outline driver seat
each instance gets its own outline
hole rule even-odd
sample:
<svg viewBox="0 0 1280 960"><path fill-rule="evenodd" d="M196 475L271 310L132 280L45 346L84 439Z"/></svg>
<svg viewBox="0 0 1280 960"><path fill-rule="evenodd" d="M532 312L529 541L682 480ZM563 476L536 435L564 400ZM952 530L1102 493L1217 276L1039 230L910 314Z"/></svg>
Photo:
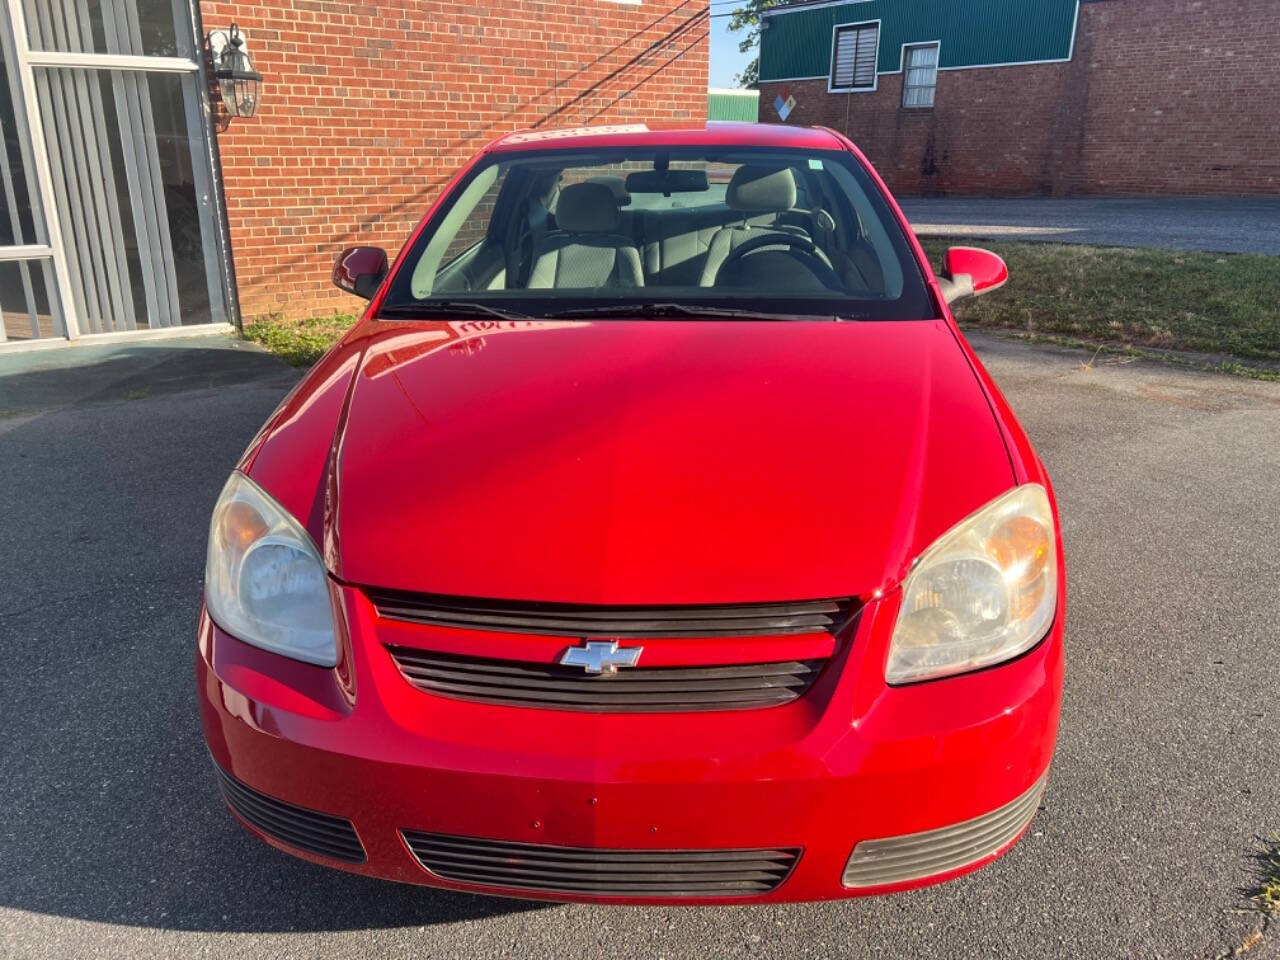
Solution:
<svg viewBox="0 0 1280 960"><path fill-rule="evenodd" d="M726 191L726 203L729 208L744 213L742 223L722 227L712 236L701 275L700 287L713 287L720 269L732 250L748 240L770 234L797 234L808 238L807 233L800 227L777 223L777 216L792 209L796 204L797 191L794 176L790 168L745 164L737 169L731 178ZM752 225L747 218L773 214L776 222L771 226Z"/></svg>

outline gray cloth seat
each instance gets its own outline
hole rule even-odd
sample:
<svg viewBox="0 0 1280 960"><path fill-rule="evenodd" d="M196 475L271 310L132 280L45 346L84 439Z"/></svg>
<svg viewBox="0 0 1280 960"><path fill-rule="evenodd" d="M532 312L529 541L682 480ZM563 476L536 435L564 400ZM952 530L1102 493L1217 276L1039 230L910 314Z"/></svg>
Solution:
<svg viewBox="0 0 1280 960"><path fill-rule="evenodd" d="M613 190L601 183L583 182L561 188L554 212L558 228L537 240L532 252L532 267L528 283L530 289L638 287L644 285L640 256L634 240L622 232L621 216Z"/></svg>
<svg viewBox="0 0 1280 960"><path fill-rule="evenodd" d="M795 207L797 193L795 179L790 169L747 164L737 169L730 180L726 192L726 203L729 209L743 213L742 223L722 227L711 237L701 275L700 286L713 286L721 267L734 249L749 240L768 234L809 236L808 232L798 226L779 222L782 215ZM758 221L765 213L774 215L774 224L766 226L759 225Z"/></svg>

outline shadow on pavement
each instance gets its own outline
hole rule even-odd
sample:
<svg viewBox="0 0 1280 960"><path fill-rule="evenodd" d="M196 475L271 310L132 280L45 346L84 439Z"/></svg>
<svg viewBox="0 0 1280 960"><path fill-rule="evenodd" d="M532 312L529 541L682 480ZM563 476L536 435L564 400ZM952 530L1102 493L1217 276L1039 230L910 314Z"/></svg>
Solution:
<svg viewBox="0 0 1280 960"><path fill-rule="evenodd" d="M277 358L230 336L205 336L193 338L60 347L42 351L0 354L0 417L69 405L130 400L192 390L229 387L254 381L296 379L298 373L283 365Z"/></svg>
<svg viewBox="0 0 1280 960"><path fill-rule="evenodd" d="M106 923L186 930L236 931L335 930L427 925L523 911L541 906L397 885L316 867L273 850L247 834L223 807L200 732L194 691L194 633L202 582L205 529L213 501L240 452L297 376L270 356L220 343L130 347L67 365L67 357L5 357L0 372L0 407L20 412L0 418L0 482L8 507L0 512L0 689L4 735L0 740L0 805L7 813L0 835L0 906Z"/></svg>

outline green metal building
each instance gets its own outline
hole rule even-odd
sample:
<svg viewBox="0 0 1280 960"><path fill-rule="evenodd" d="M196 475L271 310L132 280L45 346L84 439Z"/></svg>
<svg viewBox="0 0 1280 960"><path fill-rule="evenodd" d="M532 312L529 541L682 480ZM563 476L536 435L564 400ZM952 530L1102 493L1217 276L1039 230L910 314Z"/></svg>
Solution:
<svg viewBox="0 0 1280 960"><path fill-rule="evenodd" d="M711 121L735 121L756 122L758 118L759 91L755 90L737 89L713 89L708 90L708 103L707 118Z"/></svg>
<svg viewBox="0 0 1280 960"><path fill-rule="evenodd" d="M938 43L938 70L1066 61L1071 60L1079 3L1073 0L903 0L839 0L785 5L775 8L764 18L760 58L760 82L828 77L832 67L832 52L838 26L848 24L878 24L878 55L875 62L875 75L901 73L903 48L915 44Z"/></svg>

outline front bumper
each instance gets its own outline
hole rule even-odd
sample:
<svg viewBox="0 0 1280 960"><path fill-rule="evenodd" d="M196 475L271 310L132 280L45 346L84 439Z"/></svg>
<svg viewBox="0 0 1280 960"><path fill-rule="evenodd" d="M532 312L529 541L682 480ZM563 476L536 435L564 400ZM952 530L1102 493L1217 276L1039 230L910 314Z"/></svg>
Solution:
<svg viewBox="0 0 1280 960"><path fill-rule="evenodd" d="M1014 661L973 674L897 688L882 681L887 642L897 611L897 595L869 604L811 691L793 703L768 709L678 714L590 714L454 701L415 689L403 678L384 647L375 613L361 592L341 588L345 653L337 669L312 667L258 650L226 635L202 612L197 673L205 736L215 764L244 788L316 816L351 821L364 860L308 852L279 839L271 809L255 822L240 807L241 821L274 846L319 863L398 881L520 897L610 902L736 903L827 899L887 892L937 882L975 870L1011 847L1034 809L1056 738L1063 666L1062 605L1046 640ZM474 874L481 882L465 882L430 872L412 853L423 835L495 848L549 850L552 858L598 853L609 861L651 852L795 851L769 888L696 886L676 894L662 887L638 887L627 893L501 884L499 871ZM906 848L889 846L889 862L904 860L901 849L932 849L901 874L845 870L856 847L884 856L885 838L903 838ZM954 849L957 836L967 837L973 860L956 866L927 843L933 831Z"/></svg>

